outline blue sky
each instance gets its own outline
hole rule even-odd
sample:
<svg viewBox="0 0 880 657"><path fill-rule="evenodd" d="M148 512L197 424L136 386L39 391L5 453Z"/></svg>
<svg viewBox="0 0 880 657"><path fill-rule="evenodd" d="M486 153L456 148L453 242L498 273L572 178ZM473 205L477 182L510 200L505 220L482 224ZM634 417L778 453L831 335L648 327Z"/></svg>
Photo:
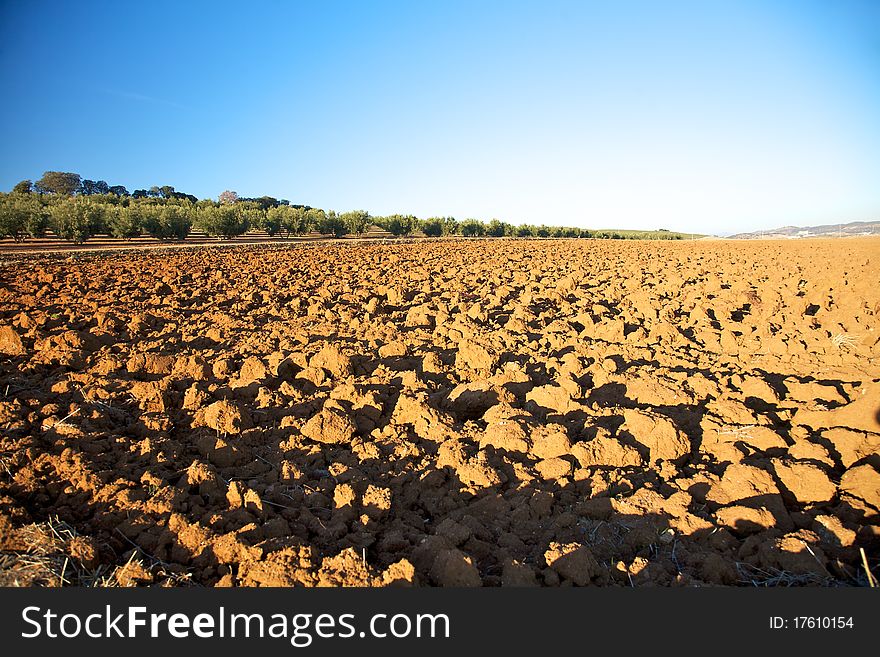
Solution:
<svg viewBox="0 0 880 657"><path fill-rule="evenodd" d="M134 188L167 184L200 197L215 197L226 188L245 196L269 195L340 211L361 208L378 215L396 212L592 227L664 228L720 234L785 225L880 219L880 2L740 1L658 2L415 2L56 2L0 0L0 138L0 191L46 170L64 170Z"/></svg>

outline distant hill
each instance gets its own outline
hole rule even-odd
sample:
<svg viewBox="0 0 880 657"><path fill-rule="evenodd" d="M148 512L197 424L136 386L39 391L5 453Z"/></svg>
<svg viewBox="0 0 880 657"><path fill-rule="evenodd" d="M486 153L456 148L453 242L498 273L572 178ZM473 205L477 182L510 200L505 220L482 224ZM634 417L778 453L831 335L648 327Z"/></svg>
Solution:
<svg viewBox="0 0 880 657"><path fill-rule="evenodd" d="M833 224L807 227L787 226L770 230L736 234L728 237L728 239L761 239L786 238L790 239L816 237L846 237L870 235L880 235L880 221L863 221L838 224Z"/></svg>

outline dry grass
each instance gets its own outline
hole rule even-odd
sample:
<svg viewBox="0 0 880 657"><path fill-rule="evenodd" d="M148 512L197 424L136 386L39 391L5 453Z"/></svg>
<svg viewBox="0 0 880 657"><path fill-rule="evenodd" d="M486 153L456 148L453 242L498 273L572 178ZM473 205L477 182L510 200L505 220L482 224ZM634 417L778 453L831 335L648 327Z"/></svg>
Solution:
<svg viewBox="0 0 880 657"><path fill-rule="evenodd" d="M850 349L856 346L858 335L853 335L846 333L839 333L834 335L831 339L832 344L838 349L846 348Z"/></svg>
<svg viewBox="0 0 880 657"><path fill-rule="evenodd" d="M826 570L826 574L812 573L794 573L773 568L763 568L743 562L736 562L739 584L757 587L788 587L797 586L846 587L875 587L878 582L868 567L863 549L861 550L864 570L851 570L847 568L842 569L845 574L836 577Z"/></svg>
<svg viewBox="0 0 880 657"><path fill-rule="evenodd" d="M752 431L756 425L742 425L744 426L727 425L725 428L718 431L718 435L732 436L736 439L742 440L743 439L748 439L752 438Z"/></svg>
<svg viewBox="0 0 880 657"><path fill-rule="evenodd" d="M807 573L799 574L773 568L762 568L742 562L736 562L736 569L739 577L738 583L758 587L774 587L813 586L836 587L844 584L830 575L820 575L816 573Z"/></svg>
<svg viewBox="0 0 880 657"><path fill-rule="evenodd" d="M0 586L17 587L52 587L73 586L95 588L134 586L141 584L158 584L162 586L179 586L192 584L188 573L169 572L156 563L136 547L122 556L126 560L121 564L85 563L76 545L89 544L73 527L55 517L45 522L31 524L14 530L14 549L0 550Z"/></svg>
<svg viewBox="0 0 880 657"><path fill-rule="evenodd" d="M860 554L865 575L867 584L870 588L875 588L877 585L877 581L872 572L869 566L867 557L864 548L860 548Z"/></svg>
<svg viewBox="0 0 880 657"><path fill-rule="evenodd" d="M82 408L78 407L76 409L68 414L63 418L57 422L53 424L49 424L45 423L40 428L45 431L51 428L55 428L63 426L73 426L66 422L67 420L80 412Z"/></svg>

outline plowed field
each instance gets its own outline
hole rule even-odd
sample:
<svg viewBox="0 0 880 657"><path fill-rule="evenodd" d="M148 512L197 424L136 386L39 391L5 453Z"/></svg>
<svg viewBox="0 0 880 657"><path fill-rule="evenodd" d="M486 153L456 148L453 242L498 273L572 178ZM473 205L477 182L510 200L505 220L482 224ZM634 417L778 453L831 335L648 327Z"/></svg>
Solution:
<svg viewBox="0 0 880 657"><path fill-rule="evenodd" d="M184 250L4 259L0 267L0 577L6 584L388 585L865 585L867 577L860 551L876 566L880 519L880 239L780 242L660 242L496 240Z"/></svg>

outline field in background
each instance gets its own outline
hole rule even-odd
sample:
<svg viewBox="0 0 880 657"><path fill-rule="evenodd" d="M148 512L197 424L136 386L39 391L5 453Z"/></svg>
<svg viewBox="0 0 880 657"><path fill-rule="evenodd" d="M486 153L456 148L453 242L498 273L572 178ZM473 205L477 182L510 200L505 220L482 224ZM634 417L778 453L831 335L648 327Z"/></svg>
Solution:
<svg viewBox="0 0 880 657"><path fill-rule="evenodd" d="M659 240L683 240L700 239L709 236L705 234L691 233L686 233L664 230L637 230L615 229L596 229L592 231L595 236L601 238L610 238L614 239L616 235L624 239Z"/></svg>
<svg viewBox="0 0 880 657"><path fill-rule="evenodd" d="M276 235L272 236L264 231L250 230L246 234L227 239L218 238L199 231L192 231L184 240L162 240L146 235L125 240L107 235L94 236L82 243L75 243L56 236L49 231L45 237L17 241L10 238L0 239L0 253L31 253L68 251L118 250L144 248L271 244L276 245L295 244L320 240L331 240L335 238L315 232L299 236L283 237ZM670 240L701 239L708 236L664 231L629 231L625 230L607 231L594 231L594 238L568 238L571 239L615 239ZM344 240L405 239L440 239L426 236L418 230L409 237L397 237L377 226L373 226L360 235L350 234L336 239ZM444 239L503 239L490 237L474 238L464 238L460 236L451 236ZM551 238L516 238L509 237L505 239L555 239Z"/></svg>

